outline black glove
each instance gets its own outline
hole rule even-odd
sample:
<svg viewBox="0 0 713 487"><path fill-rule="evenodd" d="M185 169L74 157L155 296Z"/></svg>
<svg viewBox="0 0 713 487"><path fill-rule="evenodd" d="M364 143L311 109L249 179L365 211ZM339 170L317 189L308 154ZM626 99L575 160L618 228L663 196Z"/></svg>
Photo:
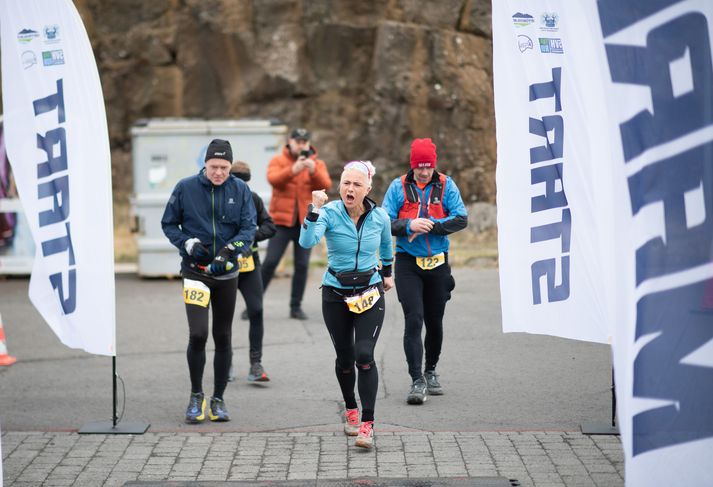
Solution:
<svg viewBox="0 0 713 487"><path fill-rule="evenodd" d="M185 246L187 253L198 261L202 261L209 260L211 255L209 249L196 238L193 238L186 241Z"/></svg>
<svg viewBox="0 0 713 487"><path fill-rule="evenodd" d="M227 267L229 263L235 249L231 244L229 244L221 249L213 260L210 265L210 274L222 274L229 270ZM232 268L232 265L229 267Z"/></svg>

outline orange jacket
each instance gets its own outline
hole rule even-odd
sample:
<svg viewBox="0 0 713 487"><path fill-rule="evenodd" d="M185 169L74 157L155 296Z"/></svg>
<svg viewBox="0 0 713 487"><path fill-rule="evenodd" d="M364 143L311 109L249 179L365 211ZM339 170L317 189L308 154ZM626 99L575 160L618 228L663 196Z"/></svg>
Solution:
<svg viewBox="0 0 713 487"><path fill-rule="evenodd" d="M273 189L269 208L269 212L276 225L291 226L295 223L295 207L296 203L298 214L296 223L300 224L305 218L308 204L312 202L312 191L321 189L329 190L332 184L325 162L317 158L317 153L314 147L310 148L311 153L309 157L315 161L315 171L311 175L306 168L295 175L292 171L292 166L295 160L290 153L289 148L285 146L281 154L276 155L269 163L267 170L267 178Z"/></svg>

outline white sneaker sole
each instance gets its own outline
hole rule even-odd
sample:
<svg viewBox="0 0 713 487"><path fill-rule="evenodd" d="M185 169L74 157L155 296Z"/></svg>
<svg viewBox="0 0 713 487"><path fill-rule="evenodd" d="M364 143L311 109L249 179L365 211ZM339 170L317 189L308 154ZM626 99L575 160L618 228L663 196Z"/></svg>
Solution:
<svg viewBox="0 0 713 487"><path fill-rule="evenodd" d="M373 447L373 438L358 437L355 443L355 446L358 447L362 448L369 449Z"/></svg>

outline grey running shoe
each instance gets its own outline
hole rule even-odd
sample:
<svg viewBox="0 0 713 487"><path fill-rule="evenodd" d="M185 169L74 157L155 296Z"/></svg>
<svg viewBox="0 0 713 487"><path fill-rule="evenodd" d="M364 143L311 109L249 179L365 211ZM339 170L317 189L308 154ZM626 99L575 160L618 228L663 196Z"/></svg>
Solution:
<svg viewBox="0 0 713 487"><path fill-rule="evenodd" d="M236 380L236 375L235 377L234 368L232 362L231 363L229 370L228 378L228 382L232 382Z"/></svg>
<svg viewBox="0 0 713 487"><path fill-rule="evenodd" d="M197 424L205 420L206 400L203 393L191 393L188 406L186 411L185 422L189 424Z"/></svg>
<svg viewBox="0 0 713 487"><path fill-rule="evenodd" d="M413 381L407 399L407 404L418 405L423 404L427 400L428 390L426 381L423 376Z"/></svg>
<svg viewBox="0 0 713 487"><path fill-rule="evenodd" d="M224 402L222 399L218 398L212 397L210 401L209 416L209 420L217 422L225 422L230 421L230 417Z"/></svg>
<svg viewBox="0 0 713 487"><path fill-rule="evenodd" d="M249 319L248 313L247 309L246 309L242 311L240 316L241 320L246 321Z"/></svg>
<svg viewBox="0 0 713 487"><path fill-rule="evenodd" d="M308 317L301 308L292 308L290 311L290 318L300 320L308 320Z"/></svg>
<svg viewBox="0 0 713 487"><path fill-rule="evenodd" d="M443 391L441 386L438 380L438 376L435 371L426 371L424 375L427 385L428 395L443 395Z"/></svg>
<svg viewBox="0 0 713 487"><path fill-rule="evenodd" d="M249 373L246 379L250 382L266 382L270 380L263 367L260 362L256 362L251 365Z"/></svg>

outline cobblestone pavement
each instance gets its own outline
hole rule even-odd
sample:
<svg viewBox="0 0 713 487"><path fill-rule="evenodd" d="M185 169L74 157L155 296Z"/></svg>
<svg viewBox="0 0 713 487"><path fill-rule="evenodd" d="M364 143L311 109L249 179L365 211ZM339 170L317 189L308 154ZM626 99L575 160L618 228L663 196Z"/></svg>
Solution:
<svg viewBox="0 0 713 487"><path fill-rule="evenodd" d="M149 433L142 435L84 435L62 432L7 432L2 435L3 461L5 485L9 487L52 486L120 486L129 481L237 481L241 480L270 481L307 479L410 478L437 477L504 477L517 480L522 487L591 486L604 487L623 486L623 459L620 441L617 436L587 436L574 432L377 432L374 449L366 451L353 446L353 440L335 432L221 433Z"/></svg>

